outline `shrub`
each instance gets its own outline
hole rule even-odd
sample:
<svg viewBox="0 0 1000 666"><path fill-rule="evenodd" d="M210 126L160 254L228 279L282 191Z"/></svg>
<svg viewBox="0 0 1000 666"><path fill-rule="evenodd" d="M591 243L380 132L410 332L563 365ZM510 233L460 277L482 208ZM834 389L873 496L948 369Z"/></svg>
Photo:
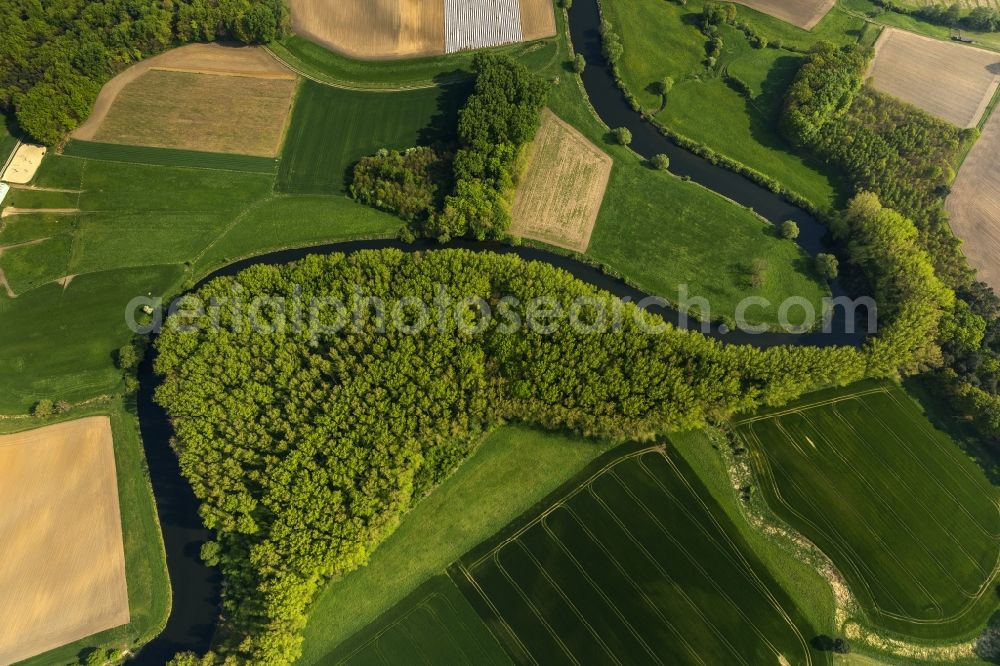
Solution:
<svg viewBox="0 0 1000 666"><path fill-rule="evenodd" d="M669 169L670 161L668 156L661 153L653 156L650 161L651 165L656 169L661 171L665 171Z"/></svg>
<svg viewBox="0 0 1000 666"><path fill-rule="evenodd" d="M793 240L798 238L800 234L799 226L792 220L787 220L781 224L781 236L786 239Z"/></svg>
<svg viewBox="0 0 1000 666"><path fill-rule="evenodd" d="M632 134L628 128L622 127L612 129L612 136L615 142L624 146L629 146L633 140Z"/></svg>
<svg viewBox="0 0 1000 666"><path fill-rule="evenodd" d="M450 164L448 159L441 156L432 148L418 147L403 152L382 150L375 155L362 158L354 169L350 192L352 197L364 204L394 213L408 222L422 222L432 215L439 205L439 183L447 183L449 179L448 168Z"/></svg>
<svg viewBox="0 0 1000 666"><path fill-rule="evenodd" d="M834 255L826 253L820 253L816 256L815 263L817 273L823 278L827 280L833 280L837 278L839 274L839 262Z"/></svg>
<svg viewBox="0 0 1000 666"><path fill-rule="evenodd" d="M33 416L42 418L52 416L55 412L55 408L52 400L48 399L42 399L37 402L32 409L32 414Z"/></svg>
<svg viewBox="0 0 1000 666"><path fill-rule="evenodd" d="M586 61L583 55L578 53L575 57L573 63L573 68L576 73L581 74L585 71L586 67Z"/></svg>

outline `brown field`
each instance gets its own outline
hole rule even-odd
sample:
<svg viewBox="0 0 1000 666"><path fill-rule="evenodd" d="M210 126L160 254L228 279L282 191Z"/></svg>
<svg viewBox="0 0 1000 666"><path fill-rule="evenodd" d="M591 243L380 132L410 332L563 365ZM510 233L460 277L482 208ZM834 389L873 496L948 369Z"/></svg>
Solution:
<svg viewBox="0 0 1000 666"><path fill-rule="evenodd" d="M130 622L117 483L110 420L106 417L92 417L0 437L0 554L0 663L8 664L110 628Z"/></svg>
<svg viewBox="0 0 1000 666"><path fill-rule="evenodd" d="M876 55L869 72L874 88L912 104L960 128L976 126L1000 84L1000 54L957 43L938 40L891 28L885 28L875 47Z"/></svg>
<svg viewBox="0 0 1000 666"><path fill-rule="evenodd" d="M383 59L444 54L444 1L438 0L289 0L292 26L295 32L309 39L350 57L365 59Z"/></svg>
<svg viewBox="0 0 1000 666"><path fill-rule="evenodd" d="M94 136L95 140L103 142L274 157L279 152L296 84L295 78L262 78L162 70L158 69L147 72L130 84L120 93Z"/></svg>
<svg viewBox="0 0 1000 666"><path fill-rule="evenodd" d="M809 31L818 24L835 5L835 0L735 0L735 2L779 19Z"/></svg>
<svg viewBox="0 0 1000 666"><path fill-rule="evenodd" d="M90 117L71 134L74 139L267 156L275 156L279 150L297 78L261 48L232 47L215 44L199 44L182 47L138 63L113 79L102 88ZM239 124L231 122L234 115L242 120Z"/></svg>
<svg viewBox="0 0 1000 666"><path fill-rule="evenodd" d="M946 204L953 230L964 242L963 250L971 265L978 270L977 277L988 284L1000 293L1000 161L996 160L1000 152L1000 113L994 113L984 127L983 133L964 162Z"/></svg>
<svg viewBox="0 0 1000 666"><path fill-rule="evenodd" d="M520 0L520 6L522 30L524 40L529 41L554 36L556 32L553 4L551 0Z"/></svg>
<svg viewBox="0 0 1000 666"><path fill-rule="evenodd" d="M528 165L515 197L512 213L511 233L582 253L586 251L602 203L612 167L612 159L573 128L546 109L543 113L541 127L530 150Z"/></svg>

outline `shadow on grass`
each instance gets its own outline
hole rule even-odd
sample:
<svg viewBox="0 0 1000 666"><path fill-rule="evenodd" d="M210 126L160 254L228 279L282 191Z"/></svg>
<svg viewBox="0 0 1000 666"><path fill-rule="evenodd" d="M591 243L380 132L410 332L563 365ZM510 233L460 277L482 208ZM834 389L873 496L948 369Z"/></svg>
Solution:
<svg viewBox="0 0 1000 666"><path fill-rule="evenodd" d="M977 433L971 424L953 410L945 397L948 393L947 387L943 386L941 380L931 375L923 375L905 380L903 384L908 394L918 402L935 428L952 438L966 454L976 462L994 486L1000 486L1000 442L988 440Z"/></svg>

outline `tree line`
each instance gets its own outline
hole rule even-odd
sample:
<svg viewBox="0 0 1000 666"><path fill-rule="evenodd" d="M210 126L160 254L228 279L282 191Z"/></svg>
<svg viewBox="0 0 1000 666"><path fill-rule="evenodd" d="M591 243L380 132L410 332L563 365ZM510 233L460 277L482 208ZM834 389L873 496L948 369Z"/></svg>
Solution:
<svg viewBox="0 0 1000 666"><path fill-rule="evenodd" d="M216 298L218 326L202 326L193 331L168 326L159 338L156 371L166 377L156 396L172 418L181 468L201 502L200 516L216 537L202 552L225 573L224 638L208 656L178 655L175 665L235 663L288 664L298 656L309 605L325 581L363 565L411 506L451 473L473 450L482 433L512 419L617 440L650 440L670 431L696 428L763 405L780 405L813 389L920 370L940 357L938 330L955 296L937 280L911 221L881 206L873 194L856 198L837 229L850 239L850 259L868 275L884 308L879 334L860 348L779 347L767 350L719 343L699 334L680 330L551 266L506 255L455 250L415 253L388 250L310 257L285 267L257 266L203 286L197 294L205 303ZM284 307L268 309L254 328L232 293L277 296L300 303L351 303L363 284L362 309L351 314L307 305L314 325L291 326L292 311ZM508 321L529 321L533 299L567 312L578 306L578 326L504 328ZM406 296L437 303L444 285L444 314L423 319ZM478 324L483 302L505 317ZM614 322L600 334L588 333L585 327ZM182 309L168 322L189 323Z"/></svg>
<svg viewBox="0 0 1000 666"><path fill-rule="evenodd" d="M48 145L56 144L89 115L100 88L111 77L137 60L186 42L225 39L258 44L279 38L287 28L286 10L282 0L106 0L0 0L0 110L15 116L22 131L35 140Z"/></svg>
<svg viewBox="0 0 1000 666"><path fill-rule="evenodd" d="M914 330L936 335L936 354L924 358L925 369L932 370L943 396L949 397L954 408L975 423L983 435L993 439L1000 438L1000 299L985 285L976 281L949 224L943 204L955 175L952 166L963 143L976 139L977 129L960 130L926 113L863 85L863 78L872 54L855 46L840 48L822 42L813 50L788 91L781 128L795 144L841 166L852 180L856 191L877 195L879 212L868 215L883 221L885 233L898 233L898 217L912 221L917 234L905 244L915 243L925 252L940 283L953 293L952 305L935 321L917 315L920 311L937 312L925 303L908 313ZM928 271L922 260L906 270L918 276ZM849 244L857 241L842 227L842 240ZM855 201L875 210L868 195Z"/></svg>

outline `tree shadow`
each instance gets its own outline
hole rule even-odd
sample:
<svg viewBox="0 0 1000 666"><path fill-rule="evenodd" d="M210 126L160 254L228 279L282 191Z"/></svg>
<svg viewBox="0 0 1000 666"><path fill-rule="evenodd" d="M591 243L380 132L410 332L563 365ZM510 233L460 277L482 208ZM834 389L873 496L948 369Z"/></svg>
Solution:
<svg viewBox="0 0 1000 666"><path fill-rule="evenodd" d="M978 434L970 423L961 418L947 402L948 388L943 380L932 375L922 375L904 380L903 384L908 394L918 402L928 419L935 428L952 439L984 472L992 485L1000 487L1000 442L990 440ZM1000 597L1000 586L996 589Z"/></svg>
<svg viewBox="0 0 1000 666"><path fill-rule="evenodd" d="M423 146L438 147L453 146L457 140L459 112L473 92L474 82L471 78L455 82L456 78L463 70L456 70L435 77L435 82L439 84L439 92L436 102L436 109L428 124L418 134L418 144Z"/></svg>
<svg viewBox="0 0 1000 666"><path fill-rule="evenodd" d="M787 92L804 60L802 56L784 55L776 59L761 84L761 92L756 97L744 98L745 108L749 123L751 135L756 142L765 147L792 155L801 160L806 167L821 174L827 178L835 193L834 207L844 208L853 190L845 173L834 165L825 162L809 151L797 149L784 137L779 128L780 120Z"/></svg>

